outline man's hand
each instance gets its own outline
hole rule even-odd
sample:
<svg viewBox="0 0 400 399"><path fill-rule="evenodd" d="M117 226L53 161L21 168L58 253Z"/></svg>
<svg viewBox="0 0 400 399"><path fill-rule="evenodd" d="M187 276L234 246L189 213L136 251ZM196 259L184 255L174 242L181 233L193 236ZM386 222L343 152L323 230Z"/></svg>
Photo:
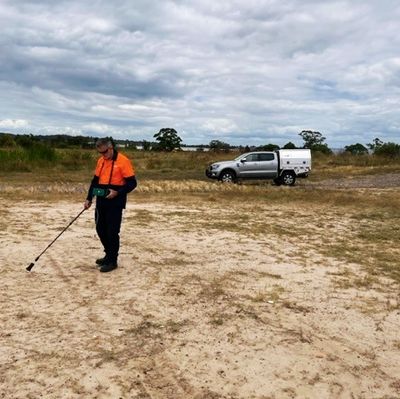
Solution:
<svg viewBox="0 0 400 399"><path fill-rule="evenodd" d="M112 199L114 198L118 195L118 191L111 189L109 189L110 193L104 198L108 199Z"/></svg>
<svg viewBox="0 0 400 399"><path fill-rule="evenodd" d="M90 208L92 203L91 201L87 200L86 200L84 204L84 209L86 210Z"/></svg>

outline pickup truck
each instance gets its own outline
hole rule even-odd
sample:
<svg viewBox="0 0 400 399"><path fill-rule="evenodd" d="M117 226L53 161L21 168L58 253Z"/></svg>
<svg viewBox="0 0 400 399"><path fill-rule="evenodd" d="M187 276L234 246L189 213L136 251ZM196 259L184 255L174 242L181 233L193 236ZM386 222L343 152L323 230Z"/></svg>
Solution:
<svg viewBox="0 0 400 399"><path fill-rule="evenodd" d="M311 170L311 151L308 149L284 149L275 151L258 151L245 153L230 161L223 161L210 164L206 170L206 177L213 179L217 179L223 182L236 182L240 179L272 179L278 185L286 185L291 186L295 184L296 178L301 177L307 177Z"/></svg>

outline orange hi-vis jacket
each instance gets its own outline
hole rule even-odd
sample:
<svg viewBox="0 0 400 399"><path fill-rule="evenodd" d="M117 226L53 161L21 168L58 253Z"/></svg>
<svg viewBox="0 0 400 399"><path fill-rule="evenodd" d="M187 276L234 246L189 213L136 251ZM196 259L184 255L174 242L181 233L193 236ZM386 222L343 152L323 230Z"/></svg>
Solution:
<svg viewBox="0 0 400 399"><path fill-rule="evenodd" d="M102 157L98 159L95 171L95 174L99 179L98 183L101 185L122 186L126 184L125 178L135 176L135 171L133 166L131 162L127 157L122 154L118 152L116 158L117 159L105 159Z"/></svg>
<svg viewBox="0 0 400 399"><path fill-rule="evenodd" d="M96 188L102 188L117 190L117 196L111 199L97 197L96 202L97 206L108 204L107 206L113 206L125 208L128 193L135 189L137 185L134 168L130 160L125 156L114 150L113 158L109 160L102 157L98 159L94 175L89 188L87 196L87 200L91 202L93 197L93 190Z"/></svg>

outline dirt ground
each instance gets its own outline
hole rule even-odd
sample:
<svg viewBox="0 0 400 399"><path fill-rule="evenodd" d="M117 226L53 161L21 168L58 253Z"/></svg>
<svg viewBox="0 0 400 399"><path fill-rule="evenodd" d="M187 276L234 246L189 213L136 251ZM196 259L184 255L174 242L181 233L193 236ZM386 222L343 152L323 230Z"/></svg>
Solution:
<svg viewBox="0 0 400 399"><path fill-rule="evenodd" d="M240 204L236 202L229 207L222 207L215 201L192 203L138 199L132 195L125 213L122 229L119 268L111 273L100 274L94 262L102 253L94 230L93 208L84 213L37 262L31 273L24 270L80 210L81 204L72 201L38 202L30 200L13 201L8 197L2 198L0 241L1 314L0 349L0 398L165 398L169 399L366 398L400 398L400 312L398 284L384 278L372 289L339 286L336 280L349 272L362 276L361 266L325 256L317 248L324 243L316 230L312 234L313 246L308 245L307 229L317 225L333 238L351 229L352 219L330 208L318 213L290 206ZM291 227L284 223L284 216L295 213L304 224L305 234L288 239L280 232ZM247 221L250 227L246 229L238 225Z"/></svg>

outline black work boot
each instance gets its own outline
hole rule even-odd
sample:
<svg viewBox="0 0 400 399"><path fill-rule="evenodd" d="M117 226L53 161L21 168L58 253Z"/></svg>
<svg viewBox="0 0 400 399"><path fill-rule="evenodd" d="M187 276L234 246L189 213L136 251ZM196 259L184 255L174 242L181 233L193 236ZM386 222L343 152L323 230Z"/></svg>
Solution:
<svg viewBox="0 0 400 399"><path fill-rule="evenodd" d="M100 272L109 272L117 268L118 266L117 262L108 261L108 262L102 265L100 269Z"/></svg>
<svg viewBox="0 0 400 399"><path fill-rule="evenodd" d="M107 256L102 257L104 258L100 258L95 261L96 265L98 265L100 267L107 263L108 262L107 257Z"/></svg>

